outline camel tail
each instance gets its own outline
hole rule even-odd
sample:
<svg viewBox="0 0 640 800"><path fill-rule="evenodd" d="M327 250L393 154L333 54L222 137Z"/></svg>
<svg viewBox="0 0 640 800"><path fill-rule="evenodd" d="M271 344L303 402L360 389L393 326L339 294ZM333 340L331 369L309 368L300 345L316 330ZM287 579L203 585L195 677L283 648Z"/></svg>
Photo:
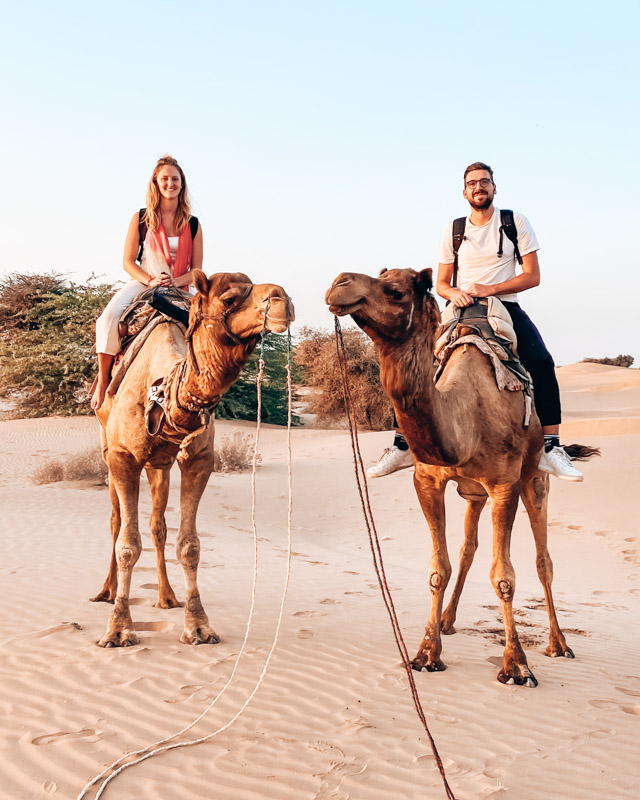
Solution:
<svg viewBox="0 0 640 800"><path fill-rule="evenodd" d="M591 459L592 457L601 455L600 448L589 447L577 444L573 444L569 445L563 445L563 448L571 460L580 461L586 461Z"/></svg>

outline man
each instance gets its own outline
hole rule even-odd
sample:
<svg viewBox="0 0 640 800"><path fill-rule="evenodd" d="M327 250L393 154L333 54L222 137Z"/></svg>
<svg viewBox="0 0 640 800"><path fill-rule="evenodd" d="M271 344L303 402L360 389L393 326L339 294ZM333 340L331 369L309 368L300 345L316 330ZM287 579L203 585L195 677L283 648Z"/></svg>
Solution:
<svg viewBox="0 0 640 800"><path fill-rule="evenodd" d="M532 376L536 409L542 425L544 447L539 466L541 470L566 480L583 481L583 475L573 465L559 442L559 425L561 421L560 397L553 361L537 329L518 303L517 293L537 286L541 280L537 253L539 246L534 232L528 220L520 214L514 213L518 249L522 260L520 274L516 274L516 250L514 244L501 232L501 213L493 204L497 192L492 169L486 164L476 161L465 170L463 195L471 207L471 212L465 223L464 236L458 251L457 279L452 286L454 274L453 221L446 226L442 237L436 290L439 295L459 307L469 306L478 298L498 296L511 315L518 342L520 359ZM380 477L413 465L408 445L398 430L392 448L386 449L377 464L367 470L367 478Z"/></svg>

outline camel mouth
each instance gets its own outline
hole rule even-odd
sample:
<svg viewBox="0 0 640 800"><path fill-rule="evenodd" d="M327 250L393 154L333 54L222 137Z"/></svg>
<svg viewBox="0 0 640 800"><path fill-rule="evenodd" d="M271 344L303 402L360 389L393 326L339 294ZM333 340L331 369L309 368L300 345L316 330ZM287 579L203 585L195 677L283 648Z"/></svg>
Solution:
<svg viewBox="0 0 640 800"><path fill-rule="evenodd" d="M353 303L344 305L333 303L329 303L329 311L336 316L343 316L353 314L361 308L363 304L363 300L359 300Z"/></svg>
<svg viewBox="0 0 640 800"><path fill-rule="evenodd" d="M275 333L282 333L286 331L290 326L293 321L293 319L286 317L273 318L270 315L267 319L267 323L266 327L268 331Z"/></svg>

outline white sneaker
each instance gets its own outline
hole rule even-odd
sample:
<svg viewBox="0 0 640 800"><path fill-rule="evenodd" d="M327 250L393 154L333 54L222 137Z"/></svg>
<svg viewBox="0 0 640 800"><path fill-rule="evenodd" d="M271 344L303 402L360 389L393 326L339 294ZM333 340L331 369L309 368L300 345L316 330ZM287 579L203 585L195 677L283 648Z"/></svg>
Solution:
<svg viewBox="0 0 640 800"><path fill-rule="evenodd" d="M373 478L382 477L414 465L413 457L410 450L401 450L395 445L390 448L385 449L377 463L366 471L366 478Z"/></svg>
<svg viewBox="0 0 640 800"><path fill-rule="evenodd" d="M548 452L543 452L538 467L542 471L553 475L561 479L577 482L583 481L583 474L573 466L569 457L563 448L555 446Z"/></svg>

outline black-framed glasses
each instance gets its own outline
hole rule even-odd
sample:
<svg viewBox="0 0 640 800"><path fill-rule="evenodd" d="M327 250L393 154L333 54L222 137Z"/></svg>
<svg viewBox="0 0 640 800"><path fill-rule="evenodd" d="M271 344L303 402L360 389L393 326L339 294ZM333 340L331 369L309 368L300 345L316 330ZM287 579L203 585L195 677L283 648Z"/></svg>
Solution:
<svg viewBox="0 0 640 800"><path fill-rule="evenodd" d="M473 189L479 184L481 188L486 188L493 183L492 179L485 178L478 180L470 180L465 183L467 188Z"/></svg>

